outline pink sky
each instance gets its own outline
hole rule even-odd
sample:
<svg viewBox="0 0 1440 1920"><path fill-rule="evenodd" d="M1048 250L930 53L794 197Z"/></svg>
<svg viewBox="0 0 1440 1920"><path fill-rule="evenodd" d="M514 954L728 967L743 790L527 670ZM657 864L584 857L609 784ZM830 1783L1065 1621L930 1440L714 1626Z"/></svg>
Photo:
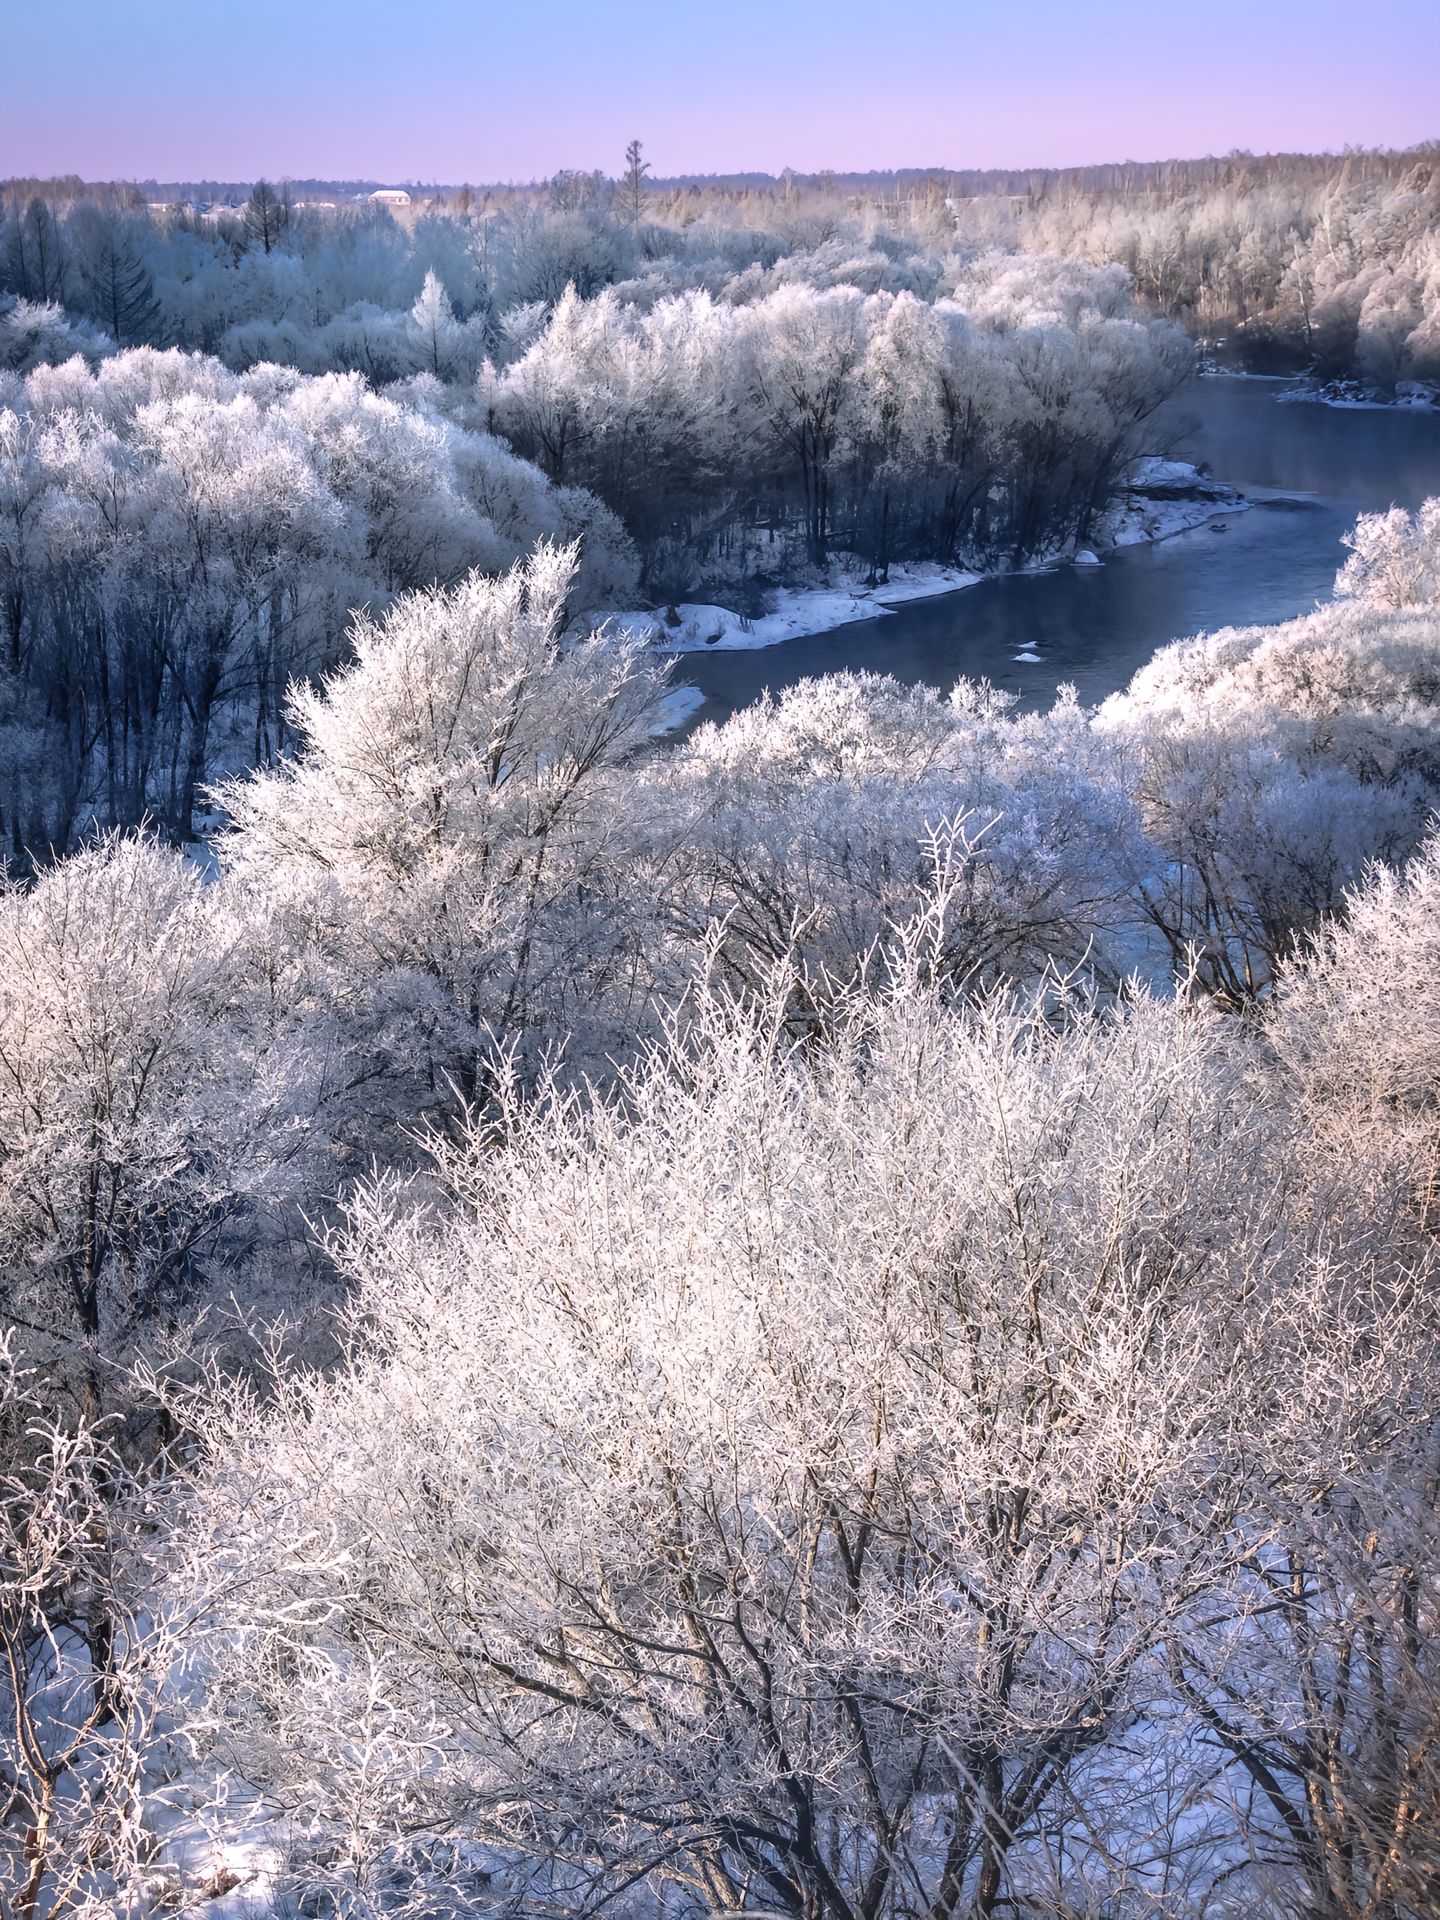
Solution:
<svg viewBox="0 0 1440 1920"><path fill-rule="evenodd" d="M355 0L255 0L235 9L173 0L72 0L62 9L25 0L3 30L8 57L0 77L0 174L76 171L88 177L231 178L277 175L443 180L542 177L565 165L618 171L626 140L639 134L659 173L834 167L1046 165L1230 151L1411 144L1440 134L1440 6L1433 0L1250 0L1183 8L1121 0L1015 0L1004 6L969 1L733 0L724 7L649 0L532 0L503 7L481 0L432 0L422 9Z"/></svg>

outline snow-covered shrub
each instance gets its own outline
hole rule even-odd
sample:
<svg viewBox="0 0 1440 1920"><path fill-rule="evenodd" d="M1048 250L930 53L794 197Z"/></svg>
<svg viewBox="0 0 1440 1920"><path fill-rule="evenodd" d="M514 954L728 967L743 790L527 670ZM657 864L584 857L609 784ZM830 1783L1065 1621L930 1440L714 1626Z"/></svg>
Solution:
<svg viewBox="0 0 1440 1920"><path fill-rule="evenodd" d="M111 1370L157 1329L195 1314L209 1263L239 1218L248 1252L264 1241L266 1216L322 1187L316 1122L332 1067L315 1031L301 1029L298 1008L270 1006L219 901L206 892L194 863L145 839L110 837L55 865L28 891L0 891L0 1269L27 1352L55 1363L103 1403Z"/></svg>
<svg viewBox="0 0 1440 1920"><path fill-rule="evenodd" d="M1396 507L1387 512L1361 515L1345 542L1352 555L1336 577L1336 596L1357 599L1377 607L1398 608L1433 605L1440 601L1440 498L1426 500L1413 514Z"/></svg>
<svg viewBox="0 0 1440 1920"><path fill-rule="evenodd" d="M1440 623L1428 607L1397 611L1349 599L1276 627L1226 630L1165 648L1095 716L1145 822L1149 869L1133 876L1136 897L1181 969L1196 963L1206 984L1236 1002L1262 990L1297 938L1339 909L1371 860L1401 861L1415 848L1440 790Z"/></svg>
<svg viewBox="0 0 1440 1920"><path fill-rule="evenodd" d="M504 1898L521 1914L605 1904L887 1916L925 1909L1147 1912L1155 1874L1184 1914L1294 1903L1422 1885L1431 1840L1365 1780L1382 1763L1433 1789L1435 1527L1423 1494L1436 1406L1434 1293L1406 1282L1407 1242L1341 1192L1285 1175L1283 1129L1252 1090L1242 1028L1145 997L1111 1016L1052 996L948 1012L916 985L912 950L893 994L855 1005L825 1050L782 1041L785 986L746 1013L702 997L685 1032L602 1106L558 1091L441 1155L442 1196L378 1180L358 1196L343 1260L356 1290L342 1367L199 1410L207 1444L180 1586L216 1596L228 1641L211 1675L224 1708L213 1758L277 1810L296 1893L383 1901L387 1885L462 1911ZM1406 1553L1415 1631L1384 1617L1394 1551ZM1370 1564L1353 1531L1362 1513L1384 1546ZM1373 1634L1365 1677L1346 1637Z"/></svg>

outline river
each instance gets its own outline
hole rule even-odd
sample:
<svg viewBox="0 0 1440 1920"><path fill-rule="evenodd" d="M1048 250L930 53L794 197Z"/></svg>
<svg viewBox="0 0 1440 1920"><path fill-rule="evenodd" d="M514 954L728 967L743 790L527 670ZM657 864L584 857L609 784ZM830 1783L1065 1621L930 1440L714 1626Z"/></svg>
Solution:
<svg viewBox="0 0 1440 1920"><path fill-rule="evenodd" d="M1317 402L1277 402L1275 383L1221 377L1195 380L1171 406L1163 428L1174 456L1204 463L1252 499L1251 509L1162 542L1119 550L1098 567L1060 567L1044 573L996 578L955 594L907 605L888 615L760 650L681 655L675 676L707 696L694 720L720 719L771 689L840 669L866 669L947 689L960 677L983 678L1018 695L1025 707L1045 706L1063 681L1075 683L1083 703L1095 703L1119 687L1164 643L1201 631L1288 619L1327 599L1344 555L1341 539L1359 512L1416 504L1440 490L1440 411L1332 408Z"/></svg>

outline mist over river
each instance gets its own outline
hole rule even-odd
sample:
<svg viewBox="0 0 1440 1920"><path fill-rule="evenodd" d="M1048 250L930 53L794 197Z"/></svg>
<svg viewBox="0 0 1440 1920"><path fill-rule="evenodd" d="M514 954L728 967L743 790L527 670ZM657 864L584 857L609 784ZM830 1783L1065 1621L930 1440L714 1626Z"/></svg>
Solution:
<svg viewBox="0 0 1440 1920"><path fill-rule="evenodd" d="M707 696L695 719L721 719L760 696L805 678L849 668L874 671L947 689L960 677L983 678L1018 695L1025 706L1046 706L1062 682L1074 682L1083 703L1093 704L1121 686L1161 645L1204 630L1287 620L1327 598L1345 554L1341 538L1360 512L1415 504L1440 490L1440 411L1344 408L1277 400L1280 384L1218 376L1196 380L1166 410L1161 428L1168 452L1208 466L1251 498L1252 508L1161 542L1117 550L1103 564L1000 577L954 594L905 606L889 615L754 651L685 654L677 667L677 683L691 683Z"/></svg>

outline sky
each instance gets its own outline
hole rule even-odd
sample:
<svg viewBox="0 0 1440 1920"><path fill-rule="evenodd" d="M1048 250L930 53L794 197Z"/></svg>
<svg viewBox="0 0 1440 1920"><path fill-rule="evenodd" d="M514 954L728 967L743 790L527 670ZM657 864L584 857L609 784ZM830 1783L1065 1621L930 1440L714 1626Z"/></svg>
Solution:
<svg viewBox="0 0 1440 1920"><path fill-rule="evenodd" d="M657 174L870 168L1023 166L1367 145L1406 146L1440 135L1440 4L1435 0L868 0L359 0L0 0L0 176L75 173L89 179L363 178L399 182L538 179L567 166L619 173L627 140L640 137Z"/></svg>

